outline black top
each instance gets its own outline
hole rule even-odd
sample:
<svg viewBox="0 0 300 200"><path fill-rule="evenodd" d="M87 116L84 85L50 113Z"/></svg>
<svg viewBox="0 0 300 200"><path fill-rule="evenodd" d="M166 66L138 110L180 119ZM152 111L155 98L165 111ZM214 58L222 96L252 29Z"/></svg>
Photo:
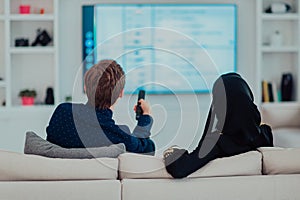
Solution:
<svg viewBox="0 0 300 200"><path fill-rule="evenodd" d="M153 142L150 138L150 131L153 121L151 116L147 115L143 115L139 118L138 123L133 132L131 133L129 128L124 125L116 125L114 120L112 119L113 113L111 109L96 109L92 106L88 104L81 104L61 103L55 110L46 129L47 133L47 139L48 141L65 148L80 148L108 146L112 144L124 143L127 151L139 153L150 153L155 151L155 146Z"/></svg>
<svg viewBox="0 0 300 200"><path fill-rule="evenodd" d="M254 150L259 147L266 146L273 146L273 140L271 128L267 125L261 125L261 117L256 105L254 103L254 98L250 88L244 79L239 74L233 73L228 73L219 77L214 84L212 92L213 99L202 137L196 149L190 153L183 149L175 149L172 155L165 158L166 169L174 178L182 178L187 176L205 165L212 160L222 157L235 155L249 151Z"/></svg>
<svg viewBox="0 0 300 200"><path fill-rule="evenodd" d="M232 155L247 151L250 149L254 149L260 146L273 145L273 141L266 141L271 139L269 134L261 141L261 137L263 134L261 130L261 118L260 113L257 107L254 103L254 96L249 86L243 78L238 73L229 73L223 75L215 81L213 88L213 99L212 101L210 118L207 119L207 123L211 125L212 129L207 128L204 132L204 136L206 134L215 133L219 135L218 145L226 155Z"/></svg>

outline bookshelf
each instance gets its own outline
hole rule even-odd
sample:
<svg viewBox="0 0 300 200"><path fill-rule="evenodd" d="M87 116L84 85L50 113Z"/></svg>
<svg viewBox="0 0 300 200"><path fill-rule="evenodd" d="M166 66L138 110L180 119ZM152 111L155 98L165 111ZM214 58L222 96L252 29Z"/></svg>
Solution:
<svg viewBox="0 0 300 200"><path fill-rule="evenodd" d="M48 107L42 105L44 101L47 87L53 87L56 105L59 101L58 55L58 0L49 0L45 1L33 0L0 0L0 44L3 48L0 51L0 107L2 111L8 110L10 111L15 109L19 110L23 109L27 110ZM37 93L36 101L39 105L27 107L21 106L21 101L18 95L19 91L24 89L35 89ZM46 30L52 40L47 46L31 46L38 34L37 29ZM29 46L23 47L15 47L15 41L18 38L24 38L29 40ZM24 4L31 5L30 14L19 14L19 5ZM1 104L5 101L5 106Z"/></svg>
<svg viewBox="0 0 300 200"><path fill-rule="evenodd" d="M55 48L53 47L16 47L18 48L13 47L11 48L10 49L10 54L55 54Z"/></svg>
<svg viewBox="0 0 300 200"><path fill-rule="evenodd" d="M0 21L2 17L3 20L4 18L5 11L4 8L5 4L4 0L0 0Z"/></svg>
<svg viewBox="0 0 300 200"><path fill-rule="evenodd" d="M300 54L299 50L300 46L300 16L299 11L300 9L299 0L288 0L284 2L290 4L292 9L286 13L266 13L265 9L275 2L282 2L279 0L256 0L256 18L257 32L256 39L257 37L256 58L257 58L256 65L257 77L256 75L257 85L257 103L262 106L271 106L275 108L281 106L298 105L300 101L300 81L298 77L300 76ZM281 95L281 83L282 75L286 73L292 74L293 80L293 87L291 101L281 101L280 97ZM263 81L271 84L271 92L275 98L279 95L279 99L272 101L264 102L265 98L264 97L266 89L264 86Z"/></svg>
<svg viewBox="0 0 300 200"><path fill-rule="evenodd" d="M49 21L54 20L54 15L52 14L42 14L44 15L38 14L31 14L25 15L17 14L14 14L10 15L10 20L13 21Z"/></svg>
<svg viewBox="0 0 300 200"><path fill-rule="evenodd" d="M4 102L6 95L6 89L5 72L6 74L5 65L5 59L4 61L5 56L5 52L4 48L0 48L0 108L3 107L2 104L2 102ZM3 47L4 47L5 39L5 35L3 29L4 31L5 25L5 12L4 8L5 4L4 0L0 0L0 46Z"/></svg>

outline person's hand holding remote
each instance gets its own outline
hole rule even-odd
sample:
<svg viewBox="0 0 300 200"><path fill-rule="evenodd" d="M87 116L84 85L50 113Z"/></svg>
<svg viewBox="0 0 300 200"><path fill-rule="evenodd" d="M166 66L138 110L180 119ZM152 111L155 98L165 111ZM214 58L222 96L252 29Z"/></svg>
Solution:
<svg viewBox="0 0 300 200"><path fill-rule="evenodd" d="M144 90L139 90L138 96L138 100L136 105L134 106L134 110L136 114L136 120L139 120L140 116L143 115L150 115L150 106L145 100L145 95L146 91Z"/></svg>
<svg viewBox="0 0 300 200"><path fill-rule="evenodd" d="M149 103L143 99L140 99L138 102L140 103L140 107L141 107L143 112L141 113L144 115L150 115L151 113L151 109ZM137 105L134 106L134 111L136 112Z"/></svg>

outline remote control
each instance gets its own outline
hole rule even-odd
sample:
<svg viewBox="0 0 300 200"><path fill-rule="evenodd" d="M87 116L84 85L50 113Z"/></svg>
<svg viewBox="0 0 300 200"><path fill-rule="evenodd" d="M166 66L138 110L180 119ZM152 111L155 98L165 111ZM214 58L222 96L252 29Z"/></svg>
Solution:
<svg viewBox="0 0 300 200"><path fill-rule="evenodd" d="M143 114L143 111L140 105L139 100L141 99L145 99L145 90L140 90L138 94L138 100L136 108L136 119L137 121L142 114Z"/></svg>

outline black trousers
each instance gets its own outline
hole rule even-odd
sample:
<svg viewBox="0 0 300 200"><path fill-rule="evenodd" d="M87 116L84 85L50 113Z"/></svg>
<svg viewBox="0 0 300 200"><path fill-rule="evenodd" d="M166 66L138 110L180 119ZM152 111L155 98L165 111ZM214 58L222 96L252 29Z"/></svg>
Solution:
<svg viewBox="0 0 300 200"><path fill-rule="evenodd" d="M189 153L185 150L181 149L175 150L175 152L170 156L165 159L166 170L167 170L170 175L175 178L183 178L194 172L202 167L212 160L216 159L217 158L222 157L222 152L218 145L215 145L208 154L203 157L200 156L200 152L199 150L195 150L191 153Z"/></svg>
<svg viewBox="0 0 300 200"><path fill-rule="evenodd" d="M205 165L209 162L217 158L231 156L247 152L248 151L255 150L259 147L266 146L273 146L273 141L272 132L270 127L266 125L262 125L260 128L260 134L247 144L240 144L235 141L230 137L225 135L211 134L205 137L203 141L200 141L197 147L193 152L189 153L183 149L174 149L174 153L165 159L166 170L175 178L182 178L187 176L199 169Z"/></svg>

